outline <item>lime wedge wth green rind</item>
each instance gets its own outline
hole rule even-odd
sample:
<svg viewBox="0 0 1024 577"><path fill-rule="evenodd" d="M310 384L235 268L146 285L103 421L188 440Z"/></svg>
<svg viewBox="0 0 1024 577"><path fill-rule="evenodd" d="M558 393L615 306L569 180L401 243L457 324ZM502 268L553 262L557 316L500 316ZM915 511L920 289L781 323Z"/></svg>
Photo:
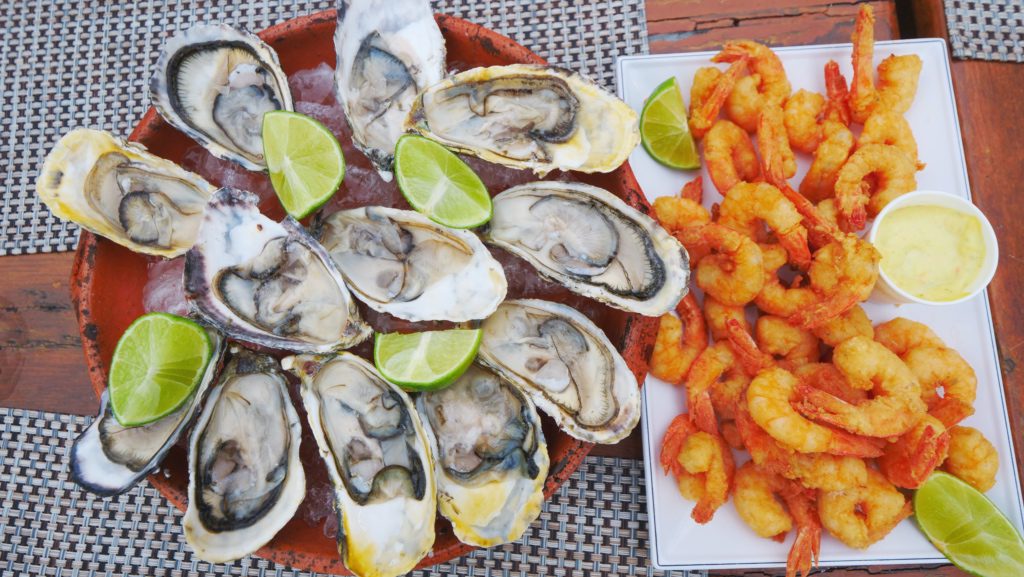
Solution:
<svg viewBox="0 0 1024 577"><path fill-rule="evenodd" d="M374 345L374 359L376 367L386 379L408 391L427 391L440 389L452 383L465 372L476 356L482 337L482 331L478 329L454 329L443 331L436 331L402 334L398 333L376 334Z"/></svg>
<svg viewBox="0 0 1024 577"><path fill-rule="evenodd" d="M687 121L687 110L674 76L664 81L654 90L645 103L640 116L640 126L641 142L646 151L659 163L677 169L696 169L700 167L700 157Z"/></svg>
<svg viewBox="0 0 1024 577"><path fill-rule="evenodd" d="M937 549L962 570L979 577L1018 577L1024 574L1024 540L1013 525L988 498L971 486L952 475L942 472L934 472L917 490L913 499L916 519L920 528Z"/></svg>
<svg viewBox="0 0 1024 577"><path fill-rule="evenodd" d="M262 132L264 151L269 177L280 202L290 216L297 219L305 218L329 200L339 188L345 174L345 162L341 146L333 134L319 121L303 114L287 111L272 111L264 115Z"/></svg>
<svg viewBox="0 0 1024 577"><path fill-rule="evenodd" d="M422 136L405 135L397 142L395 157L395 172L398 185L402 193L413 208L438 223L453 228L475 228L489 221L493 213L492 202L486 187L476 173L455 154L443 146Z"/></svg>
<svg viewBox="0 0 1024 577"><path fill-rule="evenodd" d="M158 420L176 411L189 399L201 381L213 354L213 344L205 328L190 320L166 313L150 313L137 318L123 334L114 352L109 373L108 388L112 412L119 423L127 427L141 426Z"/></svg>

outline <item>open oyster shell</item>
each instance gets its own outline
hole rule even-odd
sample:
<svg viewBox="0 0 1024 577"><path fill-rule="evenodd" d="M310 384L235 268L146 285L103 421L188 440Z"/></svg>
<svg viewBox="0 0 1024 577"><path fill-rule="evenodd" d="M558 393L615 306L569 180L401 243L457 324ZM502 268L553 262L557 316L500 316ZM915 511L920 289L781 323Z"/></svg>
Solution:
<svg viewBox="0 0 1024 577"><path fill-rule="evenodd" d="M332 357L303 355L282 359L282 366L300 377L302 398L310 426L334 486L335 504L339 517L338 544L342 559L348 569L362 577L391 577L407 573L429 552L434 540L436 491L431 452L418 415L407 394L381 377L370 363L348 352Z"/></svg>
<svg viewBox="0 0 1024 577"><path fill-rule="evenodd" d="M482 325L483 335L479 351L479 360L520 388L569 435L582 440L597 443L615 443L628 435L636 425L640 416L638 383L625 361L599 327L573 308L554 302L531 299L505 301Z"/></svg>
<svg viewBox="0 0 1024 577"><path fill-rule="evenodd" d="M185 537L197 557L209 562L220 563L238 559L257 550L269 541L292 517L305 496L305 475L299 456L301 437L300 421L287 392L287 383L274 358L241 349L233 349L231 358L210 395L190 438L188 504L183 523Z"/></svg>
<svg viewBox="0 0 1024 577"><path fill-rule="evenodd" d="M450 520L458 539L475 546L488 547L518 540L540 513L543 501L543 489L549 466L547 449L538 414L530 398L489 370L473 364L460 378L446 388L420 394L415 402L433 451L441 514Z"/></svg>
<svg viewBox="0 0 1024 577"><path fill-rule="evenodd" d="M680 242L649 217L641 213L604 189L586 184L554 181L539 181L512 187L493 198L493 217L483 234L485 240L525 259L542 275L562 284L574 292L624 310L649 316L659 316L671 310L687 294L690 271L688 254Z"/></svg>
<svg viewBox="0 0 1024 577"><path fill-rule="evenodd" d="M137 252L171 258L181 255L193 245L205 207L215 188L200 177L171 162L148 153L142 145L128 142L103 131L77 128L64 136L47 156L36 183L37 194L56 217L74 222L86 229Z"/></svg>
<svg viewBox="0 0 1024 577"><path fill-rule="evenodd" d="M503 165L531 169L541 176L554 169L588 172L609 172L624 163L639 141L637 115L627 104L580 75L564 69L534 65L515 64L472 69L454 75L422 91L416 99L407 122L408 127L451 148Z"/></svg>
<svg viewBox="0 0 1024 577"><path fill-rule="evenodd" d="M368 337L371 331L362 321L341 275L323 248L290 216L278 224L258 211L257 196L247 192L225 188L217 192L209 205L196 243L186 256L184 276L186 299L191 308L210 323L233 338L264 346L301 352L326 352L354 345Z"/></svg>
<svg viewBox="0 0 1024 577"><path fill-rule="evenodd" d="M89 427L78 436L71 449L71 479L86 490L105 497L120 494L130 489L143 478L157 469L169 448L173 446L190 422L204 399L208 388L218 371L225 341L216 331L208 330L215 350L201 381L191 397L175 412L150 424L137 427L125 427L118 423L110 408L107 390L102 394L99 414Z"/></svg>
<svg viewBox="0 0 1024 577"><path fill-rule="evenodd" d="M493 312L506 295L507 283L501 266L475 234L442 226L416 212L377 206L367 206L335 213L326 218L320 227L319 239L341 272L355 296L372 308L410 321L441 320L456 322L483 319Z"/></svg>
<svg viewBox="0 0 1024 577"><path fill-rule="evenodd" d="M223 24L205 24L193 27L173 37L165 44L150 82L151 102L165 120L204 146L214 156L236 162L249 170L266 171L262 139L262 121L264 113L275 110L294 110L287 78L281 67L276 52L256 36Z"/></svg>

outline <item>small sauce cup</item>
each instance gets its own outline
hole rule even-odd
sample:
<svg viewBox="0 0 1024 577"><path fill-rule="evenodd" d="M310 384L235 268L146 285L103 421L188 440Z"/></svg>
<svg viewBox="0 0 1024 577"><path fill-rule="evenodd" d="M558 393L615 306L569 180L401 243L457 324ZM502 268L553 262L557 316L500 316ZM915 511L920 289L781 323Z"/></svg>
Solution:
<svg viewBox="0 0 1024 577"><path fill-rule="evenodd" d="M972 298L984 290L993 278L998 264L998 243L993 229L987 218L973 203L959 196L942 192L921 190L902 195L890 202L875 218L866 236L867 240L874 244L882 223L887 216L898 209L915 206L933 206L953 209L974 216L980 222L985 251L984 261L974 280L968 287L965 296L950 301L937 301L927 300L914 295L901 288L881 268L878 280L870 299L871 301L892 304L923 304L937 306L954 305Z"/></svg>

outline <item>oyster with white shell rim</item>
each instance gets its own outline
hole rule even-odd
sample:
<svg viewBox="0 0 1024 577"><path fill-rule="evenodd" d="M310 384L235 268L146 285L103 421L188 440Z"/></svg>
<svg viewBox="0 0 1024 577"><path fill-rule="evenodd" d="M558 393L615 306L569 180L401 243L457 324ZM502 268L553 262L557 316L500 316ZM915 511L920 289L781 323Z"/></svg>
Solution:
<svg viewBox="0 0 1024 577"><path fill-rule="evenodd" d="M103 131L77 128L65 135L47 156L36 183L37 194L56 217L73 222L94 233L109 239L136 252L172 258L181 255L193 245L207 202L216 189L200 177L171 162L151 154L140 144L128 142Z"/></svg>

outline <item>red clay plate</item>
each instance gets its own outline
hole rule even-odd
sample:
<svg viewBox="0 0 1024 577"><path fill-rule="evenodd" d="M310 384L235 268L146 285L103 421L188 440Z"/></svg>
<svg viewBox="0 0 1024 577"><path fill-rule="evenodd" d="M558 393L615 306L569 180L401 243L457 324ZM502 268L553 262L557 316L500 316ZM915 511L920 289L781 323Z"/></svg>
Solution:
<svg viewBox="0 0 1024 577"><path fill-rule="evenodd" d="M83 230L72 272L71 288L92 385L98 397L106 386L108 366L117 341L129 324L144 312L142 298L149 263L153 260ZM329 527L331 519L311 518L308 511L324 509L330 494L325 468L316 454L315 443L303 418L302 454L307 477L307 497L296 516L257 555L298 569L347 575ZM510 297L541 297L577 305L601 327L621 352L641 384L644 380L658 320L622 312L544 284L524 265L507 256L501 260L509 272ZM282 65L288 75L325 63L333 67L335 59L333 36L336 20L335 11L331 10L294 19L258 34L278 52ZM543 59L507 37L458 18L438 14L436 18L446 41L449 67L466 67L523 63L544 64ZM572 438L555 427L546 416L543 423L552 465L544 490L547 498L578 468L592 445ZM129 137L163 158L182 163L186 151L195 147L195 142L166 124L151 107ZM185 505L187 488L186 439L182 439L167 455L162 471L149 477L149 482L182 511ZM582 181L608 189L645 214L651 211L627 163L611 173L594 175L554 172L553 178ZM438 517L436 541L432 553L421 561L418 567L427 567L465 554L474 548L458 542L446 520ZM471 163L479 172L503 172L501 182L534 180L530 173L508 175L509 171L478 161ZM274 198L262 207L273 219L284 215ZM345 150L349 167L360 163L369 166L364 157ZM219 183L218 175L204 174L212 182ZM400 195L390 201L401 206ZM347 192L343 185L339 197Z"/></svg>

